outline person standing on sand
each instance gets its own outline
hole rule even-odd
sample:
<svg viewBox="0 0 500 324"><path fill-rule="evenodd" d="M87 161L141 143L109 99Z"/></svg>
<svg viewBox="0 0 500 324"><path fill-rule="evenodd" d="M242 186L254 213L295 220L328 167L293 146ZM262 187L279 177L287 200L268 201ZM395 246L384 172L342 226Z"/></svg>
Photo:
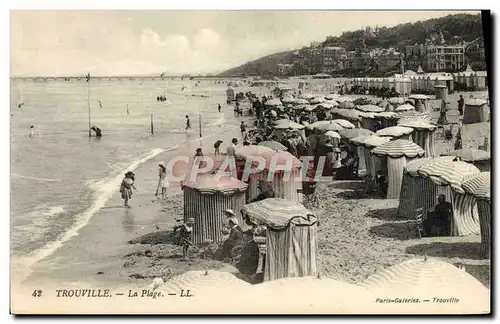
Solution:
<svg viewBox="0 0 500 324"><path fill-rule="evenodd" d="M132 196L132 188L135 189L134 182L135 175L131 172L130 171L125 174L124 180L123 178L120 188L120 191L121 195L124 200L124 206L127 207L131 207L128 203Z"/></svg>
<svg viewBox="0 0 500 324"><path fill-rule="evenodd" d="M245 139L246 131L246 126L243 120L242 122L241 120L240 129L242 135L242 139Z"/></svg>
<svg viewBox="0 0 500 324"><path fill-rule="evenodd" d="M186 128L185 128L186 130L191 129L191 125L190 120L188 115L184 116L186 117Z"/></svg>
<svg viewBox="0 0 500 324"><path fill-rule="evenodd" d="M161 194L164 199L166 198L167 181L167 171L164 162L161 162L158 164L159 168L159 180L155 195L156 196L158 196L159 191L161 190Z"/></svg>
<svg viewBox="0 0 500 324"><path fill-rule="evenodd" d="M30 132L29 137L32 138L35 136L34 129L34 125L31 125L30 128Z"/></svg>
<svg viewBox="0 0 500 324"><path fill-rule="evenodd" d="M463 114L464 103L464 99L462 95L460 95L460 97L458 101L458 110L461 117Z"/></svg>
<svg viewBox="0 0 500 324"><path fill-rule="evenodd" d="M232 143L231 145L227 147L227 155L230 156L235 156L236 154L236 149L238 144L238 140L235 138L232 139Z"/></svg>
<svg viewBox="0 0 500 324"><path fill-rule="evenodd" d="M221 113L221 106L222 105L218 104L218 112Z"/></svg>
<svg viewBox="0 0 500 324"><path fill-rule="evenodd" d="M189 218L186 222L173 228L173 233L175 234L179 229L180 231L179 240L178 244L182 246L183 248L183 259L185 262L188 258L188 251L189 247L191 244L194 221L194 218Z"/></svg>
<svg viewBox="0 0 500 324"><path fill-rule="evenodd" d="M224 142L221 140L217 140L214 144L214 148L215 152L214 153L215 155L219 155L220 153L220 144Z"/></svg>

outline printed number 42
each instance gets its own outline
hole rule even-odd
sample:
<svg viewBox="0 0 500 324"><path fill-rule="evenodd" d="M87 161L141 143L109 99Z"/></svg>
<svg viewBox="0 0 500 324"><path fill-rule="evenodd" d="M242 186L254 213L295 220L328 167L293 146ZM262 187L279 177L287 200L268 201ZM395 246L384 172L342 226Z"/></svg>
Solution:
<svg viewBox="0 0 500 324"><path fill-rule="evenodd" d="M42 295L42 290L35 290L32 294L33 297L41 297Z"/></svg>

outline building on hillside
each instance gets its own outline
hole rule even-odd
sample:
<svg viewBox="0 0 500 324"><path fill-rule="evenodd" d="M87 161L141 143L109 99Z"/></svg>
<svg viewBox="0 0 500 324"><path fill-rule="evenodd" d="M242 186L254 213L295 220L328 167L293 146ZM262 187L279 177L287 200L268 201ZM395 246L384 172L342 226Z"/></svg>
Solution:
<svg viewBox="0 0 500 324"><path fill-rule="evenodd" d="M429 45L427 48L427 59L428 69L432 71L457 71L461 69L465 66L465 46L461 45L450 46L448 45Z"/></svg>
<svg viewBox="0 0 500 324"><path fill-rule="evenodd" d="M394 68L400 65L402 57L401 53L396 51L393 47L388 49L384 49L375 59L376 64L378 69L381 70L389 70Z"/></svg>
<svg viewBox="0 0 500 324"><path fill-rule="evenodd" d="M288 76L294 73L294 64L278 64L277 67L277 71L279 76Z"/></svg>
<svg viewBox="0 0 500 324"><path fill-rule="evenodd" d="M322 72L328 74L341 69L341 60L342 54L346 54L346 50L342 47L324 47L322 51L322 55L323 63Z"/></svg>
<svg viewBox="0 0 500 324"><path fill-rule="evenodd" d="M406 46L404 54L405 54L405 68L414 70L418 70L419 65L422 69L427 70L427 46L420 44L416 44L414 45Z"/></svg>

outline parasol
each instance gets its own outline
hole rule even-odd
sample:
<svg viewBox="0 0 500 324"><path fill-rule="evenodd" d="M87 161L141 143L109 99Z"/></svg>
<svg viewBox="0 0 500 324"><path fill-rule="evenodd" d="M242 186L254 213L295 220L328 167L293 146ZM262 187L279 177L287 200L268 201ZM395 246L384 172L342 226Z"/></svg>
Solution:
<svg viewBox="0 0 500 324"><path fill-rule="evenodd" d="M369 136L363 135L354 138L350 140L351 143L364 146L368 148L371 148L376 147L390 141L392 139L388 137L380 137L374 134L375 135L367 135Z"/></svg>
<svg viewBox="0 0 500 324"><path fill-rule="evenodd" d="M310 100L310 102L311 104L315 104L322 103L326 100L322 97L316 97Z"/></svg>
<svg viewBox="0 0 500 324"><path fill-rule="evenodd" d="M408 135L412 133L413 132L413 128L400 126L393 126L385 128L384 128L376 132L375 134L381 137L400 137L404 135Z"/></svg>
<svg viewBox="0 0 500 324"><path fill-rule="evenodd" d="M335 138L340 139L341 137L341 136L338 132L332 131L327 131L324 135L329 137L331 138Z"/></svg>
<svg viewBox="0 0 500 324"><path fill-rule="evenodd" d="M351 109L355 108L355 106L353 102L351 101L346 101L340 102L339 100L339 108L347 109Z"/></svg>
<svg viewBox="0 0 500 324"><path fill-rule="evenodd" d="M296 129L300 130L305 128L305 126L301 124L285 119L287 120L281 120L277 122L274 128L277 129Z"/></svg>
<svg viewBox="0 0 500 324"><path fill-rule="evenodd" d="M394 104L392 105L397 104L404 104L404 102L405 102L403 98L399 97L392 97L388 99L389 103Z"/></svg>
<svg viewBox="0 0 500 324"><path fill-rule="evenodd" d="M266 107L267 106L281 106L282 104L282 102L278 99L272 99L265 102Z"/></svg>
<svg viewBox="0 0 500 324"><path fill-rule="evenodd" d="M455 158L453 157L426 157L428 158L423 158L411 161L403 167L403 172L408 174L413 177L418 176L418 170L422 167L428 164L434 163L440 160L447 160L451 161Z"/></svg>
<svg viewBox="0 0 500 324"><path fill-rule="evenodd" d="M284 145L276 141L263 141L258 144L259 146L263 146L271 149L277 151L286 151L287 149Z"/></svg>
<svg viewBox="0 0 500 324"><path fill-rule="evenodd" d="M351 139L356 138L354 137L362 136L362 135L366 136L374 134L373 132L367 129L361 128L356 128L352 129L344 129L340 131L339 132L339 133L342 138Z"/></svg>
<svg viewBox="0 0 500 324"><path fill-rule="evenodd" d="M331 121L319 121L308 125L308 128L316 129L317 130L326 132L327 131L335 131L337 132L343 129L345 129L340 125Z"/></svg>
<svg viewBox="0 0 500 324"><path fill-rule="evenodd" d="M414 129L423 130L423 129L430 130L434 130L438 127L436 125L432 124L427 120L423 119L403 119L398 122L398 126L409 127Z"/></svg>
<svg viewBox="0 0 500 324"><path fill-rule="evenodd" d="M431 99L428 96L421 94L415 94L411 95L407 98L412 99L422 100Z"/></svg>
<svg viewBox="0 0 500 324"><path fill-rule="evenodd" d="M309 101L303 98L298 98L300 99L296 99L294 103L300 105L305 105L309 104Z"/></svg>
<svg viewBox="0 0 500 324"><path fill-rule="evenodd" d="M405 104L401 105L394 109L395 112L410 111L415 110L415 107L409 104Z"/></svg>
<svg viewBox="0 0 500 324"><path fill-rule="evenodd" d="M243 182L233 178L226 176L221 176L214 174L198 174L195 181L191 181L187 180L187 181L182 182L182 187L186 187L191 188L199 192L204 195L210 195L220 193L224 195L231 194L235 192L245 192L248 186L247 184Z"/></svg>
<svg viewBox="0 0 500 324"><path fill-rule="evenodd" d="M366 113L377 112L384 112L385 110L385 108L374 105L359 105L361 106L357 106L356 109L362 112L368 112Z"/></svg>
<svg viewBox="0 0 500 324"><path fill-rule="evenodd" d="M347 129L353 129L356 127L352 123L344 119L334 119L330 121L337 123L344 128Z"/></svg>
<svg viewBox="0 0 500 324"><path fill-rule="evenodd" d="M390 141L380 145L371 151L371 154L375 155L379 157L388 156L392 158L399 158L403 156L410 158L421 157L425 155L425 150L413 142L408 140L400 139L398 140Z"/></svg>

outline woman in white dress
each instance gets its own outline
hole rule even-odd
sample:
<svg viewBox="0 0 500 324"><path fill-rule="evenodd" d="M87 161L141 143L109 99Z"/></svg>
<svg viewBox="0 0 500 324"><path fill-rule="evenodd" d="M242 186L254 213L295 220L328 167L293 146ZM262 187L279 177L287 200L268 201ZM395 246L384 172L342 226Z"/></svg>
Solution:
<svg viewBox="0 0 500 324"><path fill-rule="evenodd" d="M167 173L167 171L164 162L160 162L158 166L159 166L159 180L155 196L159 196L158 195L161 188L161 194L163 198L166 198L166 190L168 186Z"/></svg>

